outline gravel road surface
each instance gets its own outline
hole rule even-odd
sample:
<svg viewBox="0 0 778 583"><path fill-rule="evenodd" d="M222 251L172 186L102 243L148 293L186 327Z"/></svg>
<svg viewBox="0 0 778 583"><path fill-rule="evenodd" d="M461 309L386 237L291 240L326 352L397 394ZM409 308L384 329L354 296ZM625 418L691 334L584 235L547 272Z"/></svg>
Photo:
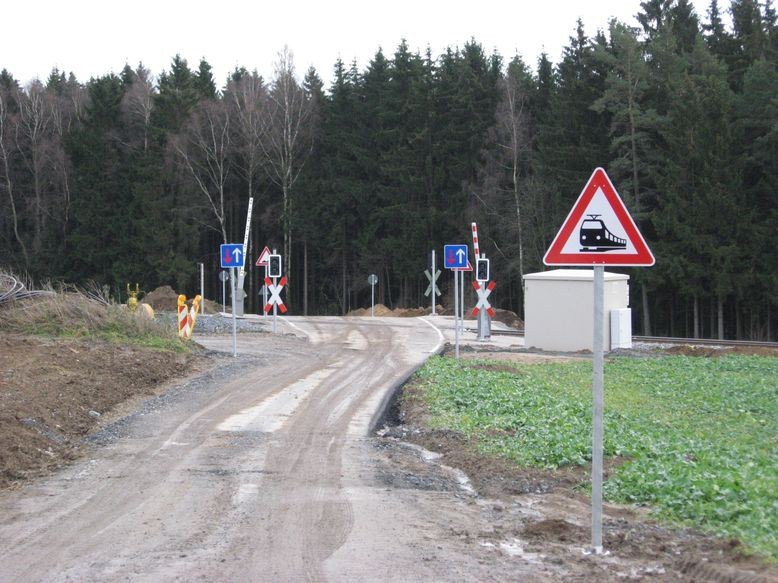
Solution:
<svg viewBox="0 0 778 583"><path fill-rule="evenodd" d="M503 579L508 573L488 565L481 553L462 554L470 547L458 534L478 511L461 481L453 477L441 491L391 487L374 442L368 435L377 412L397 384L441 345L442 334L425 319L288 318L277 335L239 334L237 361L189 381L166 398L158 398L101 435L90 457L50 477L0 495L0 581L397 581ZM209 348L231 352L230 335L198 336L198 341Z"/></svg>

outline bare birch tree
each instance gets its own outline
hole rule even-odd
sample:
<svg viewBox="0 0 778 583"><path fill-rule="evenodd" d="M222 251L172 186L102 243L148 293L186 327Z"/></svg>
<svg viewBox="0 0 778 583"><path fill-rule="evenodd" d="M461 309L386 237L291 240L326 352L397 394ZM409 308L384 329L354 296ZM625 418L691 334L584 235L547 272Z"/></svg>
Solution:
<svg viewBox="0 0 778 583"><path fill-rule="evenodd" d="M143 152L147 152L149 145L149 133L154 101L154 84L152 74L142 64L133 72L132 83L123 96L121 107L124 113L131 121L141 129Z"/></svg>
<svg viewBox="0 0 778 583"><path fill-rule="evenodd" d="M29 256L24 242L19 232L19 221L14 180L11 173L11 153L14 148L13 140L14 130L12 117L9 110L11 95L0 86L0 172L2 172L2 181L0 185L6 192L9 201L14 237L19 245L24 259L25 269L29 268Z"/></svg>
<svg viewBox="0 0 778 583"><path fill-rule="evenodd" d="M71 197L70 182L72 167L64 146L65 137L75 126L79 121L83 112L85 97L85 91L72 77L59 92L48 91L48 106L50 113L52 125L52 132L49 157L54 175L54 179L60 190L59 194L63 205L59 218L61 224L63 245L67 240L68 223L70 217Z"/></svg>
<svg viewBox="0 0 778 583"><path fill-rule="evenodd" d="M225 199L225 185L231 169L230 152L230 118L228 109L222 101L209 100L200 103L194 110L182 133L171 141L179 162L198 189L206 198L215 217L224 243L228 242L226 228Z"/></svg>
<svg viewBox="0 0 778 583"><path fill-rule="evenodd" d="M263 155L270 179L282 189L282 215L284 239L284 266L287 274L291 273L292 226L292 214L293 206L292 189L312 148L312 129L313 103L296 78L292 52L285 46L275 66L275 73L267 97L266 115L262 116L263 126L261 145Z"/></svg>
<svg viewBox="0 0 778 583"><path fill-rule="evenodd" d="M502 151L509 179L516 221L519 262L519 274L523 279L525 250L524 237L523 205L521 191L521 174L530 153L528 98L526 89L522 83L520 67L512 62L508 68L506 76L501 81L501 99L496 111L498 146Z"/></svg>
<svg viewBox="0 0 778 583"><path fill-rule="evenodd" d="M17 146L20 152L32 179L33 197L32 201L33 237L32 245L34 253L41 253L44 233L49 212L44 197L44 169L47 162L44 152L46 135L51 125L51 109L47 107L46 90L40 81L36 79L28 85L25 93L20 93L19 106L19 121L16 127L17 135Z"/></svg>
<svg viewBox="0 0 778 583"><path fill-rule="evenodd" d="M231 120L234 126L235 148L239 155L238 169L246 181L247 185L247 194L250 199L255 196L255 182L262 165L263 159L262 139L265 122L261 119L265 113L263 107L267 99L267 90L263 79L254 71L229 82L225 94L225 98L231 111Z"/></svg>

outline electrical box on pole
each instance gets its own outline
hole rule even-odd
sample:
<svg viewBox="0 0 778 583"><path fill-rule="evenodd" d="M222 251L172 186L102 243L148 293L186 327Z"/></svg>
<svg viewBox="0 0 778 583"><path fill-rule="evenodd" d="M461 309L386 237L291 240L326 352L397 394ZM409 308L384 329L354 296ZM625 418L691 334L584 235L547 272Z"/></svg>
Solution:
<svg viewBox="0 0 778 583"><path fill-rule="evenodd" d="M476 280L480 282L485 282L489 281L490 277L490 266L489 259L483 258L477 259L476 272Z"/></svg>
<svg viewBox="0 0 778 583"><path fill-rule="evenodd" d="M276 254L271 254L268 258L268 277L273 278L281 277L282 273L282 267L281 256Z"/></svg>

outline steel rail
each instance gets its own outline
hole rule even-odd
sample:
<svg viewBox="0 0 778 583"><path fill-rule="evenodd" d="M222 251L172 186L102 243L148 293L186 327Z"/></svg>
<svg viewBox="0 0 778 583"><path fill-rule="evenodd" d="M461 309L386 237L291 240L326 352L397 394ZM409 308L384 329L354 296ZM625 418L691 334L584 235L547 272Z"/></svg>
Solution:
<svg viewBox="0 0 778 583"><path fill-rule="evenodd" d="M647 336L633 336L633 341L639 342L691 345L730 346L744 346L757 347L778 348L778 342L742 340L729 340L671 337ZM501 330L492 328L491 335L513 336L524 337L524 330L520 329L514 330ZM467 329L468 332L477 332L473 329Z"/></svg>

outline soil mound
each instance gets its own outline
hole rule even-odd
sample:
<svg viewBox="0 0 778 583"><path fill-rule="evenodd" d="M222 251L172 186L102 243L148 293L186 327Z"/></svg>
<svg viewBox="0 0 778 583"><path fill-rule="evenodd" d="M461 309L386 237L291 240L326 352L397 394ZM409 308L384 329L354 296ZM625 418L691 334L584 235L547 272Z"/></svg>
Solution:
<svg viewBox="0 0 778 583"><path fill-rule="evenodd" d="M192 373L195 356L188 354L174 354L136 346L118 346L103 342L5 335L0 337L0 463L0 488L58 466L77 457L85 436L94 429L121 403L134 397L152 395L168 380Z"/></svg>
<svg viewBox="0 0 778 583"><path fill-rule="evenodd" d="M390 309L384 305L379 303L374 306L374 313L376 317L417 317L431 314L431 308L427 307L409 308L400 308ZM358 308L348 312L347 316L352 317L371 316L371 308ZM445 314L444 307L437 305L435 310L439 314Z"/></svg>
<svg viewBox="0 0 778 583"><path fill-rule="evenodd" d="M150 305L156 311L176 312L177 306L178 295L174 289L169 285L165 285L157 288L151 292L142 297L142 301Z"/></svg>

